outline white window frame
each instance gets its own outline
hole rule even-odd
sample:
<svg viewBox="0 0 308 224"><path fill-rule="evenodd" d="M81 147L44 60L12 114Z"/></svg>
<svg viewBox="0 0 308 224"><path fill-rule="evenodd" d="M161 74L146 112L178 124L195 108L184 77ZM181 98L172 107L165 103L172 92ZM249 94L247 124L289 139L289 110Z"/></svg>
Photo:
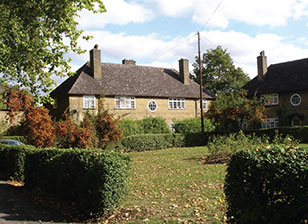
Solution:
<svg viewBox="0 0 308 224"><path fill-rule="evenodd" d="M300 105L302 100L301 101L301 96L298 94L293 94L290 98L290 102L292 106L296 106ZM299 102L297 103L295 103L291 100L295 97L298 97L299 98Z"/></svg>
<svg viewBox="0 0 308 224"><path fill-rule="evenodd" d="M168 101L168 109L180 110L184 110L186 106L185 103L185 99L183 98L169 98Z"/></svg>
<svg viewBox="0 0 308 224"><path fill-rule="evenodd" d="M157 111L158 107L158 103L154 100L150 100L147 105L148 109L150 112L154 112ZM150 106L151 106L152 103L156 104L155 105L155 109L153 111Z"/></svg>
<svg viewBox="0 0 308 224"><path fill-rule="evenodd" d="M279 97L278 93L272 93L274 94L263 95L262 94L260 98L262 102L265 102L265 106L276 105L280 104L279 103ZM267 101L266 99L267 97Z"/></svg>
<svg viewBox="0 0 308 224"><path fill-rule="evenodd" d="M207 109L207 100L205 99L203 99L203 103L202 106L203 104L203 109ZM198 101L198 106L200 110L200 98Z"/></svg>
<svg viewBox="0 0 308 224"><path fill-rule="evenodd" d="M264 118L266 119L262 119L265 121L261 123L261 128L267 129L271 128L275 128L279 126L278 119L279 118Z"/></svg>
<svg viewBox="0 0 308 224"><path fill-rule="evenodd" d="M121 96L116 96L115 99L115 109L126 109L130 110L131 108L131 110L136 109L136 101L135 97Z"/></svg>
<svg viewBox="0 0 308 224"><path fill-rule="evenodd" d="M84 95L83 98L83 109L95 109L96 107L96 100L95 96L91 95Z"/></svg>

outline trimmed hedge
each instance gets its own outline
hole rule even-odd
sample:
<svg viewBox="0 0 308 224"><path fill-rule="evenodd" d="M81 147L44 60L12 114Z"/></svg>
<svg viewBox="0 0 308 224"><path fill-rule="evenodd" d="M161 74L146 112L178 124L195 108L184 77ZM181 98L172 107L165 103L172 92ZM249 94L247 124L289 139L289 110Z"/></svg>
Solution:
<svg viewBox="0 0 308 224"><path fill-rule="evenodd" d="M176 120L172 126L175 132L178 133L200 133L201 131L201 126L200 117L198 117L196 118L187 119L181 120ZM211 121L212 120L206 119L204 119L204 131L206 132L210 132L215 130L215 127Z"/></svg>
<svg viewBox="0 0 308 224"><path fill-rule="evenodd" d="M140 151L154 150L161 149L176 147L185 147L202 146L202 140L201 133L176 133L174 134L170 133L168 134L148 134L129 136L124 138L121 142L115 149L117 151L127 152ZM212 133L210 132L205 134L206 141L211 136L218 133Z"/></svg>
<svg viewBox="0 0 308 224"><path fill-rule="evenodd" d="M277 146L270 149L266 149L242 151L232 156L231 160L228 165L224 189L228 206L227 215L229 223L306 223L308 216L308 153L307 149L296 149L292 148L286 149Z"/></svg>
<svg viewBox="0 0 308 224"><path fill-rule="evenodd" d="M0 144L0 169L3 176L7 179L11 179L19 181L23 181L24 179L24 169L26 157L27 153L28 154L33 150L33 146L23 146L21 145L17 146Z"/></svg>
<svg viewBox="0 0 308 224"><path fill-rule="evenodd" d="M1 170L7 173L7 175L16 180L24 180L26 188L34 189L39 188L54 195L62 202L73 204L78 211L78 214L88 217L94 217L103 215L114 209L127 193L131 166L131 157L122 154L100 150L62 149L30 149L26 146L12 146L0 145L0 158Z"/></svg>

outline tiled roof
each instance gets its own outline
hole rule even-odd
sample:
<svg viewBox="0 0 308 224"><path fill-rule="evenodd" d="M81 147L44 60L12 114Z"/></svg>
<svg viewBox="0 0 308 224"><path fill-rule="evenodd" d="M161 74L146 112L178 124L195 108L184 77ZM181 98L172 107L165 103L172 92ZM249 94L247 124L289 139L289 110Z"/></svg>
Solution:
<svg viewBox="0 0 308 224"><path fill-rule="evenodd" d="M199 99L199 85L190 79L190 85L184 85L180 79L177 71L173 69L161 68L146 66L128 65L108 63L102 63L102 80L97 80L93 78L89 67L89 63L87 63L78 70L75 75L69 78L54 90L51 94L52 97L58 97L64 94L77 95L94 95L117 96L155 97L160 97L164 98L168 97L187 98ZM204 98L210 99L214 99L211 93L205 91Z"/></svg>
<svg viewBox="0 0 308 224"><path fill-rule="evenodd" d="M285 92L296 91L301 90L308 89L308 58L304 59L282 63L270 65L267 72L264 76L262 80L258 81L258 77L256 77L246 84L243 88L248 90L248 95L252 95L256 93L258 94L263 94Z"/></svg>

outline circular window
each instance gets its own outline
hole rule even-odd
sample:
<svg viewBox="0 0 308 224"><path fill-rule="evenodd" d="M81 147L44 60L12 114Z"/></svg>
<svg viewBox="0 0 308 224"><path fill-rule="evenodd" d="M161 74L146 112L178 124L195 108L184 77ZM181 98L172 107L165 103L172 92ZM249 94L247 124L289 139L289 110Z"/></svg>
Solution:
<svg viewBox="0 0 308 224"><path fill-rule="evenodd" d="M148 102L148 107L149 111L154 112L157 110L158 106L156 102L157 101L151 100Z"/></svg>
<svg viewBox="0 0 308 224"><path fill-rule="evenodd" d="M294 106L298 106L301 102L301 98L299 94L293 94L290 99L291 104Z"/></svg>

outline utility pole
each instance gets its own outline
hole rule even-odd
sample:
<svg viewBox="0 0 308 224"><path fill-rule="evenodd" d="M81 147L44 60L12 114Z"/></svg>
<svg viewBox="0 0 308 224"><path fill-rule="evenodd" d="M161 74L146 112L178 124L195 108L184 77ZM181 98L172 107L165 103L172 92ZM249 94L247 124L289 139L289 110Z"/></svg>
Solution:
<svg viewBox="0 0 308 224"><path fill-rule="evenodd" d="M202 62L200 48L200 34L198 31L198 50L199 64L200 80L200 105L201 121L201 126L202 142L204 146L205 144L205 139L204 126L204 122L203 105L203 95L202 72Z"/></svg>

